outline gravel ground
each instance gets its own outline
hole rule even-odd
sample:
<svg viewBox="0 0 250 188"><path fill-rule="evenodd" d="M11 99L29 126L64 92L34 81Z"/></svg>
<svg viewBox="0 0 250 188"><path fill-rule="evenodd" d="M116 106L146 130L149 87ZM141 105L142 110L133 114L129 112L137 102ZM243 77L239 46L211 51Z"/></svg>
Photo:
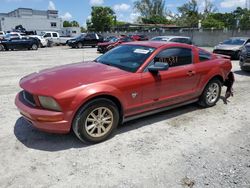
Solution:
<svg viewBox="0 0 250 188"><path fill-rule="evenodd" d="M81 50L75 50L64 47L55 47L33 51L14 51L0 53L0 149L0 187L115 187L160 187L164 188L175 187L223 187L227 188L231 187L250 188L250 102L249 98L250 86L250 74L240 71L237 61L233 61L233 70L236 76L235 95L226 106L221 99L215 107L207 109L203 109L194 104L133 121L119 127L116 135L107 141L96 145L83 145L73 134L65 135L56 135L43 133L34 129L21 118L14 104L14 98L19 89L18 82L21 77L32 72L59 65L93 59L98 56L96 49L88 48Z"/></svg>

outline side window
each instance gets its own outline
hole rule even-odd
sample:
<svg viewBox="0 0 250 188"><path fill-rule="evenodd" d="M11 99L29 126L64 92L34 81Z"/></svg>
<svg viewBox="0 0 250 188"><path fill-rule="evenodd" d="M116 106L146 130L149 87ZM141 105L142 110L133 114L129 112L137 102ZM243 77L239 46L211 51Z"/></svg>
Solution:
<svg viewBox="0 0 250 188"><path fill-rule="evenodd" d="M176 42L181 43L181 39L179 38L174 38L169 41L171 42Z"/></svg>
<svg viewBox="0 0 250 188"><path fill-rule="evenodd" d="M199 50L199 61L202 62L206 61L211 59L211 54L202 50Z"/></svg>
<svg viewBox="0 0 250 188"><path fill-rule="evenodd" d="M51 33L46 33L44 36L45 38L50 37L51 37Z"/></svg>
<svg viewBox="0 0 250 188"><path fill-rule="evenodd" d="M57 33L52 33L53 37L58 37Z"/></svg>
<svg viewBox="0 0 250 188"><path fill-rule="evenodd" d="M174 47L176 48L172 48L166 49L161 52L156 56L154 61L157 62L163 62L168 63L170 67L180 66L185 65L192 64L193 60L192 50L188 48L184 48Z"/></svg>
<svg viewBox="0 0 250 188"><path fill-rule="evenodd" d="M84 38L89 40L90 38L91 40L91 34L87 34Z"/></svg>
<svg viewBox="0 0 250 188"><path fill-rule="evenodd" d="M92 39L96 39L96 35L94 34L90 34L90 38Z"/></svg>

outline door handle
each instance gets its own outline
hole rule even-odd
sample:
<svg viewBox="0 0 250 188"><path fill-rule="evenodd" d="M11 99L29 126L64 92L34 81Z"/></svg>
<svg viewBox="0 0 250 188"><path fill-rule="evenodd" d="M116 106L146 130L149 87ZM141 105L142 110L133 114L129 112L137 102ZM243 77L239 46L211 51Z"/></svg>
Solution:
<svg viewBox="0 0 250 188"><path fill-rule="evenodd" d="M187 72L187 73L188 76L192 76L196 74L196 72L195 71L191 71L191 70Z"/></svg>

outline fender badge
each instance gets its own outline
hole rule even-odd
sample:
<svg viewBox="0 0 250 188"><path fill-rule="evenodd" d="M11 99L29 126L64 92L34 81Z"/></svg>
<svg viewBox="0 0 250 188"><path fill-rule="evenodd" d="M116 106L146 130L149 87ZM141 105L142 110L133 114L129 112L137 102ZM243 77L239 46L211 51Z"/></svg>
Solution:
<svg viewBox="0 0 250 188"><path fill-rule="evenodd" d="M135 92L131 94L131 95L133 99L137 97L138 93Z"/></svg>

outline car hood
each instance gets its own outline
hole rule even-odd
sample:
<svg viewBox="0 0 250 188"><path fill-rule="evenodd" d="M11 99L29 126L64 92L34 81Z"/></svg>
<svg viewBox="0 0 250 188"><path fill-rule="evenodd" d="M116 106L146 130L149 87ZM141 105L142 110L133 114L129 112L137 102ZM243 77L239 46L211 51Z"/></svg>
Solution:
<svg viewBox="0 0 250 188"><path fill-rule="evenodd" d="M49 69L44 70L37 73L33 73L21 79L20 84L21 87L31 93L38 95L54 96L61 93L71 89L74 89L79 87L83 87L90 84L118 78L127 75L132 74L132 73L124 71L120 69L110 66L99 63L93 62L84 62L79 63L61 66Z"/></svg>
<svg viewBox="0 0 250 188"><path fill-rule="evenodd" d="M107 46L115 43L111 42L101 42L103 43L98 43L98 46Z"/></svg>
<svg viewBox="0 0 250 188"><path fill-rule="evenodd" d="M217 46L216 45L215 49L226 50L240 50L242 46L243 45L227 45L221 44Z"/></svg>

